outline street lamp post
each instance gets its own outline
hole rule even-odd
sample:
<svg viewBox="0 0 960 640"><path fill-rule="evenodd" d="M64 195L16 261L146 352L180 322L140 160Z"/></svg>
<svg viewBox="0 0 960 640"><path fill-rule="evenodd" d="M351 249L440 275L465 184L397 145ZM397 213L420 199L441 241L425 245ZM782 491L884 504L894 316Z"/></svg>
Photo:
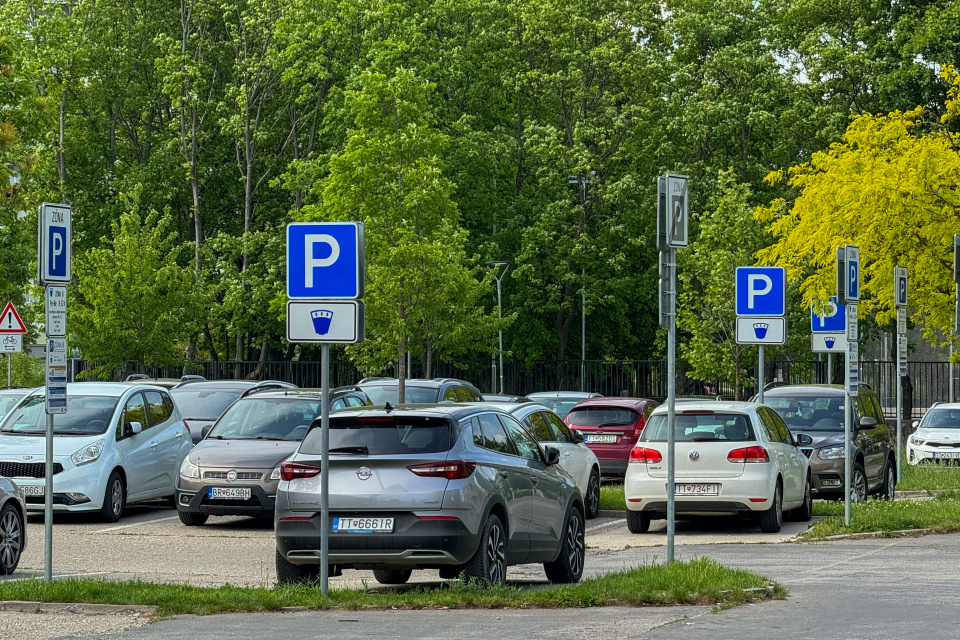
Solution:
<svg viewBox="0 0 960 640"><path fill-rule="evenodd" d="M490 261L485 264L494 270L494 276L497 286L498 318L502 321L502 288L501 283L510 264L508 261ZM503 338L502 323L498 331L499 337L499 393L503 395L504 391L503 347Z"/></svg>

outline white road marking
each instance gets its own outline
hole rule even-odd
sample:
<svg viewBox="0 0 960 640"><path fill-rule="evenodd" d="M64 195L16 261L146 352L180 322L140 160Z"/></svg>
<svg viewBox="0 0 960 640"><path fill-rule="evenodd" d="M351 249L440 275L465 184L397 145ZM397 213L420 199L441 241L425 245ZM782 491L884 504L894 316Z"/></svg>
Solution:
<svg viewBox="0 0 960 640"><path fill-rule="evenodd" d="M57 574L53 575L53 579L96 576L109 575L109 572L95 572L93 573ZM34 576L30 576L21 578L6 579L0 582L0 584L7 582L39 580L43 579L43 575L38 575Z"/></svg>
<svg viewBox="0 0 960 640"><path fill-rule="evenodd" d="M96 534L106 533L129 528L152 524L165 521L177 520L179 516L168 517L145 521L144 522L122 525L94 531L90 533Z"/></svg>
<svg viewBox="0 0 960 640"><path fill-rule="evenodd" d="M585 529L585 533L589 533L597 530L613 526L618 525L626 524L626 519L622 518L611 522L593 526Z"/></svg>

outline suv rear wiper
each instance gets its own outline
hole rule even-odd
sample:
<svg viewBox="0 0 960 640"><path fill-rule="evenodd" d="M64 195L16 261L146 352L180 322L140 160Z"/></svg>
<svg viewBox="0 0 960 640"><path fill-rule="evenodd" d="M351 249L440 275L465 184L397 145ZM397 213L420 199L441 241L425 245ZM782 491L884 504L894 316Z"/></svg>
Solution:
<svg viewBox="0 0 960 640"><path fill-rule="evenodd" d="M367 446L345 446L341 447L337 447L329 449L329 453L349 453L368 454L369 452Z"/></svg>
<svg viewBox="0 0 960 640"><path fill-rule="evenodd" d="M628 427L631 423L604 422L600 424L595 428L619 427Z"/></svg>

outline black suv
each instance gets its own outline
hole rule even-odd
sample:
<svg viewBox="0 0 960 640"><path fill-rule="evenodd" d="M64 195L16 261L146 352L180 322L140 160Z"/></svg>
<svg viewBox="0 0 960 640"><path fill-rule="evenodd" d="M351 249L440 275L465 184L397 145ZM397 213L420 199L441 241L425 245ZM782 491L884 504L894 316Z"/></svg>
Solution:
<svg viewBox="0 0 960 640"><path fill-rule="evenodd" d="M432 379L406 379L405 384L405 403L437 403L445 401L460 402L483 402L483 397L478 389L467 381L450 378L436 378ZM360 381L357 385L362 391L366 393L374 405L383 405L387 402L394 404L398 403L399 387L399 381L394 378L368 378Z"/></svg>
<svg viewBox="0 0 960 640"><path fill-rule="evenodd" d="M800 448L810 460L814 496L826 499L842 499L844 480L844 411L847 398L843 387L835 385L804 385L800 386L779 386L764 391L764 404L774 409L783 419L795 437L801 433L809 435L813 441L811 446ZM893 499L896 483L896 455L892 434L896 432L887 422L874 390L861 383L854 407L852 458L852 501L864 501L871 492L885 499Z"/></svg>

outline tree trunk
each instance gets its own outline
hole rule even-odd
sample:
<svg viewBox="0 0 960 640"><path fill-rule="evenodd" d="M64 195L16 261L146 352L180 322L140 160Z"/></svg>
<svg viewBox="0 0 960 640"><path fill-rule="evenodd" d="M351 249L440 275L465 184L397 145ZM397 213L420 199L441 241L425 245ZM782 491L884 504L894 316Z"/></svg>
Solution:
<svg viewBox="0 0 960 640"><path fill-rule="evenodd" d="M205 321L203 328L203 334L209 349L210 353L210 357L214 362L218 362L219 358L211 332L208 324Z"/></svg>
<svg viewBox="0 0 960 640"><path fill-rule="evenodd" d="M428 343L424 343L424 348L425 354L424 365L425 379L432 379L432 345Z"/></svg>
<svg viewBox="0 0 960 640"><path fill-rule="evenodd" d="M407 372L406 369L405 346L405 340L402 336L398 338L398 403L405 403L405 384Z"/></svg>

